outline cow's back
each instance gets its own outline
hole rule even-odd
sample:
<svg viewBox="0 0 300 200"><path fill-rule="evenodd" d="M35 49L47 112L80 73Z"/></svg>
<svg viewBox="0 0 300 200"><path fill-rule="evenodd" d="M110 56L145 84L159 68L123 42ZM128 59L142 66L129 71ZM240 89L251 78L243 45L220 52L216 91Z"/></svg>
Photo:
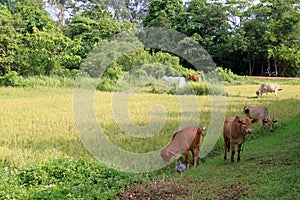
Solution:
<svg viewBox="0 0 300 200"><path fill-rule="evenodd" d="M265 84L267 85L265 86L268 92L273 92L274 90L279 89L280 85L277 83L267 83L269 84Z"/></svg>
<svg viewBox="0 0 300 200"><path fill-rule="evenodd" d="M252 119L258 119L263 120L261 119L266 119L267 116L268 118L268 109L266 107L250 105L251 106L245 106L243 111L246 115Z"/></svg>
<svg viewBox="0 0 300 200"><path fill-rule="evenodd" d="M224 136L225 137L231 139L233 133L234 134L236 131L237 127L235 123L234 124L236 117L226 117L224 124L223 132Z"/></svg>
<svg viewBox="0 0 300 200"><path fill-rule="evenodd" d="M174 134L171 142L168 146L171 150L175 150L180 154L184 153L191 145L193 142L197 134L198 128L199 127L193 126L189 126L179 131Z"/></svg>

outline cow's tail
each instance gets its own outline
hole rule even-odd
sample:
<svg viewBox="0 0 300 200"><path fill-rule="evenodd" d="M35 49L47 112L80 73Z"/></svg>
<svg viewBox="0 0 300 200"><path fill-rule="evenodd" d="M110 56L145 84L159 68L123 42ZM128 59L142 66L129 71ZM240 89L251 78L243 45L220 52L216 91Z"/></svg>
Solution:
<svg viewBox="0 0 300 200"><path fill-rule="evenodd" d="M197 135L201 136L205 136L204 131L206 128L205 127L202 129L201 130L198 126L197 131Z"/></svg>

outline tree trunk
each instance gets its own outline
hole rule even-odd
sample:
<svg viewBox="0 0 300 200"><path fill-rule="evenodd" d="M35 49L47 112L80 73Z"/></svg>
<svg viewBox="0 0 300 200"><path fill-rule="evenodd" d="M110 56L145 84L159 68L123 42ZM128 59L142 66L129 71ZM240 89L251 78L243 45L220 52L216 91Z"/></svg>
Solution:
<svg viewBox="0 0 300 200"><path fill-rule="evenodd" d="M60 6L60 22L59 27L61 27L65 25L65 13L66 11L64 6L62 6L64 5Z"/></svg>
<svg viewBox="0 0 300 200"><path fill-rule="evenodd" d="M249 72L249 76L252 76L252 72L251 61L250 55L247 56L249 56L248 61Z"/></svg>
<svg viewBox="0 0 300 200"><path fill-rule="evenodd" d="M278 74L278 73L276 60L274 62L275 68L276 78Z"/></svg>

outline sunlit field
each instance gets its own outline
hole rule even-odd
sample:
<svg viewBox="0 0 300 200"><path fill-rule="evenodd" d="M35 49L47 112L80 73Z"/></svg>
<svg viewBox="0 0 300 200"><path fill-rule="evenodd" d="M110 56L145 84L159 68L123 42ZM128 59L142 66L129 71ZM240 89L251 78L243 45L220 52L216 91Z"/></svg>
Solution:
<svg viewBox="0 0 300 200"><path fill-rule="evenodd" d="M28 163L44 161L53 158L57 158L66 156L77 157L92 157L81 142L74 123L72 108L72 88L11 88L0 88L0 108L1 112L0 119L0 162L3 164L8 164L21 166ZM199 109L199 127L209 126L211 110L211 96L181 96L162 94L132 94L127 102L122 105L113 105L112 100L113 93L99 92L95 92L95 104L96 116L103 131L114 144L126 150L134 152L146 152L159 149L165 146L170 140L175 131L177 131L181 122L188 125L190 121L196 121L188 116L195 116L196 109ZM241 85L239 86L226 86L226 94L227 116L243 116L242 111L243 106L250 104L263 105L269 108L270 116L280 121L275 125L275 129L284 126L294 117L300 114L300 98L299 93L300 89L300 85L281 85L282 90L276 98L272 92L267 97L265 94L260 98L255 98L255 92L260 85ZM163 126L158 133L150 137L144 138L137 138L126 133L118 126L114 116L118 114L118 109L127 109L130 117L130 122L139 126L145 126L155 120L165 120ZM156 116L151 116L151 109L157 104ZM184 111L191 114L182 114L183 109L180 104L178 98L184 102ZM267 128L255 124L255 129L264 129L267 133ZM221 150L222 146L220 141L216 148ZM195 97L198 104L191 103Z"/></svg>

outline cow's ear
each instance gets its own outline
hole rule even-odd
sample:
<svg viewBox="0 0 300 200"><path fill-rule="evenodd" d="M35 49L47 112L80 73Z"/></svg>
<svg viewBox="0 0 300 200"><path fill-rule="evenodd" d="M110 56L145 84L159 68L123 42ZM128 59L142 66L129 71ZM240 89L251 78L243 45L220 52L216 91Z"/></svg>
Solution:
<svg viewBox="0 0 300 200"><path fill-rule="evenodd" d="M272 120L274 124L275 123L279 121L277 120L273 120L275 119Z"/></svg>
<svg viewBox="0 0 300 200"><path fill-rule="evenodd" d="M200 130L203 131L207 130L206 129L206 127L204 127Z"/></svg>
<svg viewBox="0 0 300 200"><path fill-rule="evenodd" d="M249 114L249 110L248 106L244 106L244 108L243 109L245 114Z"/></svg>
<svg viewBox="0 0 300 200"><path fill-rule="evenodd" d="M260 120L256 119L252 119L251 122L253 124L258 122Z"/></svg>
<svg viewBox="0 0 300 200"><path fill-rule="evenodd" d="M264 118L263 123L267 124L268 122L269 121L265 119Z"/></svg>
<svg viewBox="0 0 300 200"><path fill-rule="evenodd" d="M235 119L235 121L241 123L239 116L236 116Z"/></svg>

